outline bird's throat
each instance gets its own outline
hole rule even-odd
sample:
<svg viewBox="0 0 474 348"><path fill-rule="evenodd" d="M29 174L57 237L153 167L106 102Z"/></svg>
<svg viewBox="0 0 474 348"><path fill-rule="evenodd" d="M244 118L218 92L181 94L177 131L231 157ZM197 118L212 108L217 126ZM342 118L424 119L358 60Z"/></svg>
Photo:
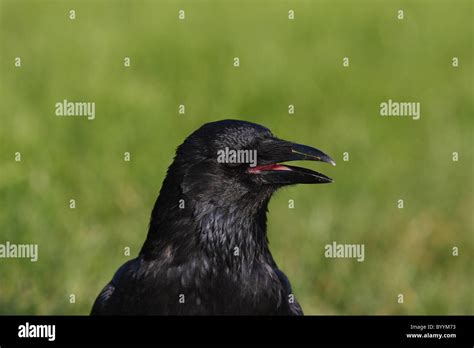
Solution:
<svg viewBox="0 0 474 348"><path fill-rule="evenodd" d="M237 210L226 207L219 207L200 217L197 226L198 238L200 246L206 253L208 257L217 262L221 262L238 267L243 264L250 265L255 261L265 257L269 254L266 229L266 206L258 210L248 209Z"/></svg>
<svg viewBox="0 0 474 348"><path fill-rule="evenodd" d="M247 199L230 205L215 204L211 201L203 202L188 202L183 210L176 206L170 206L168 202L158 200L153 211L147 238L140 254L147 259L160 259L167 255L169 250L173 250L174 259L185 261L189 250L202 250L203 256L215 263L222 263L230 267L240 268L244 264L248 266L252 265L254 261L271 257L268 247L266 228L267 218L267 207L270 196L269 194L266 199L259 201Z"/></svg>

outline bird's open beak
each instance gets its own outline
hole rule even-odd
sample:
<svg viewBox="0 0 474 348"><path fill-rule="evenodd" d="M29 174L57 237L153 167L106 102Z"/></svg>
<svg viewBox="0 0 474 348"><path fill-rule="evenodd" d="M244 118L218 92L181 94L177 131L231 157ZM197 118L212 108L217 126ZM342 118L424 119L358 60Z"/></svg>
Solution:
<svg viewBox="0 0 474 348"><path fill-rule="evenodd" d="M300 160L308 160L325 162L335 166L336 162L326 154L319 150L311 147L290 142L278 139L271 139L264 142L260 148L257 154L258 159L257 166L248 168L248 173L258 175L264 184L277 184L286 185L302 183L310 184L325 183L333 182L333 180L325 175L309 169L283 164L279 162L284 162Z"/></svg>

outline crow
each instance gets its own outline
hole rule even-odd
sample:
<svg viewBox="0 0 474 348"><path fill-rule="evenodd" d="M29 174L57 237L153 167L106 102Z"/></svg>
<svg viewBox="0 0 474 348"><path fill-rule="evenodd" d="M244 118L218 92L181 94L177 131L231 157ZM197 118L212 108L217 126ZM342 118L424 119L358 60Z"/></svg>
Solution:
<svg viewBox="0 0 474 348"><path fill-rule="evenodd" d="M223 120L205 124L189 136L178 148L173 162L168 170L152 212L147 237L138 256L122 265L96 299L90 315L303 315L303 311L293 295L288 277L278 268L269 249L266 229L267 219L267 207L272 194L282 187L300 183L310 184L331 183L332 179L320 173L307 169L279 163L297 160L320 161L335 165L334 161L326 154L314 148L282 140L274 136L270 130L258 124L237 120ZM245 163L248 152L256 154L256 163ZM228 157L217 159L225 150Z"/></svg>

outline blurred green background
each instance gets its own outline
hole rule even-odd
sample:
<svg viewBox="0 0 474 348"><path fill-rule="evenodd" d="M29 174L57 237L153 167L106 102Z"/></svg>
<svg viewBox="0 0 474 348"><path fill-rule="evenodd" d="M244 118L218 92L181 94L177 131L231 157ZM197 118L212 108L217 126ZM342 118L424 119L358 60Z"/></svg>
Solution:
<svg viewBox="0 0 474 348"><path fill-rule="evenodd" d="M121 264L137 254L145 238L151 210L175 150L187 135L204 123L229 117L264 124L280 137L317 147L334 157L339 166L309 165L336 179L334 185L296 186L281 191L271 200L269 215L269 240L276 261L289 278L306 314L474 314L473 258L473 46L473 1L64 1L24 1L0 0L1 77L0 178L0 243L39 243L39 262L22 259L0 259L0 314L88 314L95 297ZM421 102L421 119L380 117L379 104L385 100ZM55 116L55 104L63 100L96 102L96 120ZM324 245L331 242L365 244L365 260L324 258ZM350 57L350 67L342 67L343 57ZM14 162L14 152L21 152L22 162ZM21 68L14 67L14 57L21 57ZM240 68L233 67L233 57L240 57ZM452 67L452 57L459 57L459 68ZM295 105L295 115L288 115L288 104ZM124 57L131 58L131 67L123 67ZM185 10L185 20L178 20L178 10ZM295 20L288 20L288 10L295 10ZM405 19L396 19L399 9L404 9ZM76 199L76 209L69 209L69 199ZM397 199L404 199L404 209L397 209ZM180 103L186 106L185 116L178 113ZM70 9L76 10L76 20L69 20ZM452 161L452 152L459 152L459 162ZM452 247L459 247L459 257L452 256ZM397 294L404 294L404 304L397 303ZM131 152L131 162L125 162L122 155ZM131 257L123 255L126 246L131 247ZM69 294L76 294L76 303L69 303ZM295 209L288 209L289 199L295 200ZM343 152L349 152L350 161L343 161Z"/></svg>

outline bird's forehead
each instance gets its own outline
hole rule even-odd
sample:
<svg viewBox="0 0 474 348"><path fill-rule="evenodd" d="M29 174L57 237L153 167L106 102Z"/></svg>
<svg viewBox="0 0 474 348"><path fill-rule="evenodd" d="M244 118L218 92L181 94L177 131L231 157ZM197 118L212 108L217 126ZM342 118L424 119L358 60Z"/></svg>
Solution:
<svg viewBox="0 0 474 348"><path fill-rule="evenodd" d="M267 128L263 127L254 127L244 126L242 127L230 127L225 129L221 132L218 132L215 136L216 142L229 145L245 145L253 143L257 140L267 138L272 136L272 133Z"/></svg>
<svg viewBox="0 0 474 348"><path fill-rule="evenodd" d="M214 154L216 148L221 149L225 148L236 149L247 148L257 144L261 140L274 137L270 130L263 126L249 122L237 120L225 120L208 123L204 125L187 138L183 145L190 151L197 153L201 153L204 151L210 151Z"/></svg>
<svg viewBox="0 0 474 348"><path fill-rule="evenodd" d="M266 136L271 135L270 131L266 132L252 128L246 127L235 127L237 128L232 127L225 130L216 134L216 140L226 142L232 142L239 143L243 142L245 143L250 142L258 138L262 138Z"/></svg>

